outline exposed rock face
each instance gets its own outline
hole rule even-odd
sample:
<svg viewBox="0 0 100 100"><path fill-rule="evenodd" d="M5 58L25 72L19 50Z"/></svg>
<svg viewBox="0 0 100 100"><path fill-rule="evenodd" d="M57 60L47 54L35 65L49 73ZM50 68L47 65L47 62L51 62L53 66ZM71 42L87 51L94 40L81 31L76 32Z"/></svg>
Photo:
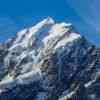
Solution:
<svg viewBox="0 0 100 100"><path fill-rule="evenodd" d="M78 33L77 33L73 27L70 23L66 24L67 23L55 23L53 19L51 18L47 18L42 21L36 25L30 28L22 30L23 31L18 32L15 38L10 40L5 43L0 45L0 100L99 100L100 98L100 49L95 47L95 46L90 43L83 37Z"/></svg>

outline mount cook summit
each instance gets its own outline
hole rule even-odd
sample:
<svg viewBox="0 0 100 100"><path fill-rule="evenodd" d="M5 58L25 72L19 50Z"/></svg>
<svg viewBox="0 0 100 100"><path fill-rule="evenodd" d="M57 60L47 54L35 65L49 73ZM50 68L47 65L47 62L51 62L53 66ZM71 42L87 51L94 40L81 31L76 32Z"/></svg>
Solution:
<svg viewBox="0 0 100 100"><path fill-rule="evenodd" d="M5 42L0 44L0 100L100 100L100 48L98 48L78 33L71 23L67 23L63 22L59 23L56 23L52 18L48 17L37 24L31 27L22 30L18 32L14 38L9 39Z"/></svg>

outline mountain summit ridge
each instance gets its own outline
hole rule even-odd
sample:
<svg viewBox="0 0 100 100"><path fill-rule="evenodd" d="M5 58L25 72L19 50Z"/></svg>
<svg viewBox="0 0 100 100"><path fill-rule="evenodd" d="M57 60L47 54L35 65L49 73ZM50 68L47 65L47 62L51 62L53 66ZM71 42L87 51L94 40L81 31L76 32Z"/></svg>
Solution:
<svg viewBox="0 0 100 100"><path fill-rule="evenodd" d="M99 56L100 50L98 49L84 38L81 34L77 33L72 24L63 22L56 23L51 17L47 17L47 18L43 20L37 24L31 27L18 32L15 38L8 41L1 45L0 46L0 92L1 92L0 96L0 100L3 100L3 97L8 98L4 100L15 100L16 97L19 100L70 100L68 99L74 100L74 98L78 98L78 100L98 100L99 97L97 91L93 90L90 91L90 88L95 89L96 89L100 86L96 85L99 83L100 74L99 69L96 68L96 65L99 64L100 57ZM95 98L93 99L91 95L94 94ZM82 91L85 91L84 96L83 95ZM95 88L94 86L95 83ZM24 93L23 91L24 88Z"/></svg>
<svg viewBox="0 0 100 100"><path fill-rule="evenodd" d="M42 42L46 40L47 40L46 43L48 40L46 39L52 37L51 38L53 38L53 37L56 38L58 34L59 38L60 37L66 33L69 34L67 33L72 33L67 31L70 31L70 27L72 26L69 22L68 24L63 22L61 23L55 23L55 21L50 17L49 17L45 19L34 26L27 29L25 29L17 33L17 37L15 41L14 42L14 48L16 45L16 43L23 41L25 42L23 43L21 43L18 45L23 44L23 46L27 44L28 47L29 41L32 42L30 41L32 37L36 37L36 35L38 39L40 37L41 40L43 40L43 41L41 41ZM78 35L76 34L77 35L76 38L79 37L79 33ZM73 35L75 35L74 32ZM11 48L13 48L12 46ZM32 41L33 43L33 40Z"/></svg>

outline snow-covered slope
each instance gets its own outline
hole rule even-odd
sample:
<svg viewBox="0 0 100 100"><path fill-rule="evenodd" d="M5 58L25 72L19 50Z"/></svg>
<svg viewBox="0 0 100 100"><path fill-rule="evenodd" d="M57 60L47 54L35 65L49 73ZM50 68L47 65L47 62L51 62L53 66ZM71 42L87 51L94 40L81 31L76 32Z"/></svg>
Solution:
<svg viewBox="0 0 100 100"><path fill-rule="evenodd" d="M10 39L5 43L0 45L0 89L1 95L0 100L3 100L2 97L6 97L8 94L8 98L4 100L15 100L15 98L18 98L18 100L59 100L57 99L64 100L68 100L66 99L61 99L65 97L66 98L70 98L74 95L78 96L77 95L77 91L81 89L80 86L82 86L87 89L87 92L89 92L88 90L91 86L93 84L97 81L100 75L95 66L96 66L97 63L99 58L100 58L97 52L97 48L90 43L83 37L78 33L75 30L72 25L73 24L62 22L57 23L51 18L49 17L35 25L29 28L27 28L17 33L15 38L11 39ZM90 94L94 92L93 90L91 93L87 93L88 99L90 95ZM24 92L22 89L23 87L25 90ZM92 83L89 86L88 83ZM82 100L84 99L80 99L78 100ZM62 94L65 93L65 95ZM67 91L66 93L64 92ZM90 99L93 100L95 99Z"/></svg>
<svg viewBox="0 0 100 100"><path fill-rule="evenodd" d="M72 30L72 25L68 23L55 23L52 18L48 17L34 26L27 29L25 29L17 33L17 36L10 47L8 49L8 53L6 57L4 59L4 63L6 67L11 67L10 62L15 64L11 70L12 73L16 73L16 67L18 71L18 67L19 65L20 67L22 62L26 63L26 66L22 64L22 69L19 73L22 74L29 71L30 69L31 71L34 66L40 66L39 64L43 61L43 57L49 53L49 51L54 52L56 52L58 48L62 48L63 47L68 43L75 41L77 39L81 38L80 34L74 32L73 28ZM27 63L24 61L25 59L28 60ZM30 68L29 65L29 64L31 64Z"/></svg>

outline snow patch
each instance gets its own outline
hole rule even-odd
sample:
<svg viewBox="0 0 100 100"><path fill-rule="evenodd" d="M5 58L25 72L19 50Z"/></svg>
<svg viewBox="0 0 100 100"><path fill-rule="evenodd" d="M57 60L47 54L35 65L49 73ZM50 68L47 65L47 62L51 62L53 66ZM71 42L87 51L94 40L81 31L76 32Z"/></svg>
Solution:
<svg viewBox="0 0 100 100"><path fill-rule="evenodd" d="M55 47L55 49L65 46L66 44L75 40L81 37L80 35L75 33L71 33L69 36L65 36L61 41L59 41Z"/></svg>

